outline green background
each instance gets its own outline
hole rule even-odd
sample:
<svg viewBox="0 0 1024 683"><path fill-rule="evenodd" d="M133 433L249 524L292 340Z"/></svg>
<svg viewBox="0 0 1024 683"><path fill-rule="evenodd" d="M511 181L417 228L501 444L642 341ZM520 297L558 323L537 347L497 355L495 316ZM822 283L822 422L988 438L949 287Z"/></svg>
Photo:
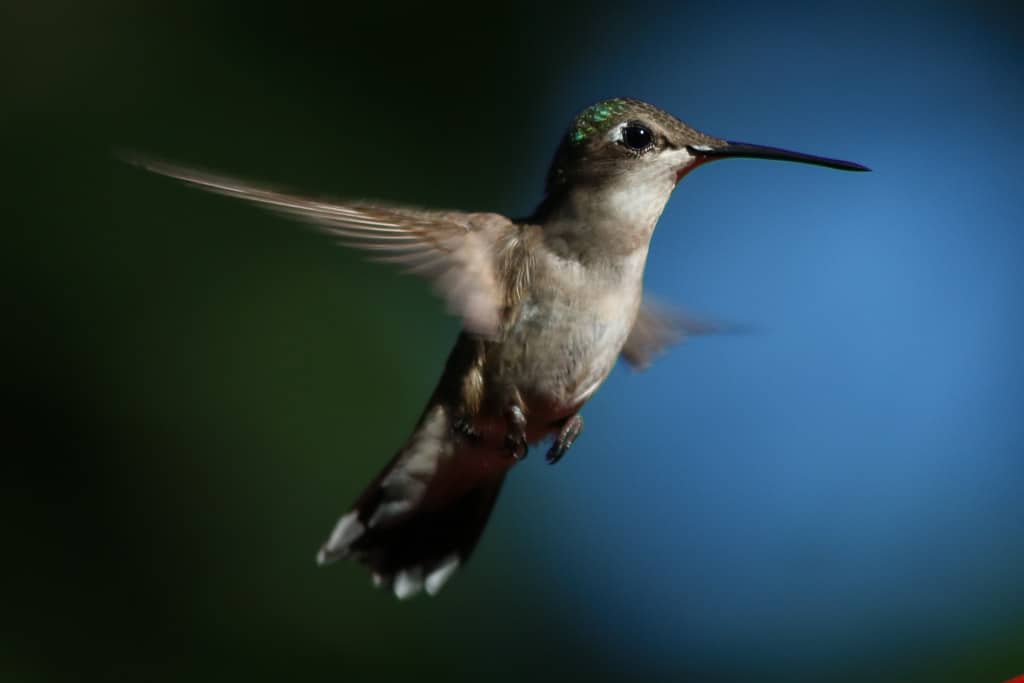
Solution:
<svg viewBox="0 0 1024 683"><path fill-rule="evenodd" d="M545 112L536 103L563 75L574 48L544 40L536 50L522 47L562 26L571 35L580 25L573 9L458 8L282 7L276 4L18 4L5 6L3 139L6 159L8 314L5 388L9 397L5 491L5 625L0 664L7 680L78 680L84 676L128 680L365 680L372 675L469 681L485 670L508 681L532 674L546 655L545 675L579 667L588 648L572 642L572 615L559 615L526 576L537 561L510 517L491 526L495 540L443 599L402 604L371 588L365 571L351 564L319 570L313 556L334 521L402 442L432 387L458 325L419 282L373 265L275 217L192 191L117 163L113 150L133 149L322 192L444 206L529 210L544 173L527 149L553 144L534 131Z"/></svg>

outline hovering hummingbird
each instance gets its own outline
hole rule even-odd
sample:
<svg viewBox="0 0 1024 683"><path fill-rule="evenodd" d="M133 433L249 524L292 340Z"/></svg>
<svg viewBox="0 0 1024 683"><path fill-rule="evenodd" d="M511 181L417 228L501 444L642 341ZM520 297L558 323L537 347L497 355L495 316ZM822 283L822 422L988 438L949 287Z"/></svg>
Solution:
<svg viewBox="0 0 1024 683"><path fill-rule="evenodd" d="M564 456L584 429L580 409L601 385L620 356L633 367L645 367L656 354L687 333L705 331L643 297L642 279L652 232L673 190L684 175L703 163L731 156L800 162L851 171L869 171L860 164L712 137L695 130L659 108L634 99L614 98L586 107L571 124L551 164L542 201L530 217L516 221L499 214L417 209L365 202L326 202L158 161L134 158L137 165L223 195L244 199L313 224L346 245L362 248L428 279L464 324L440 379L409 439L340 519L316 556L320 565L351 557L370 568L375 585L389 587L398 598L437 593L476 546L510 468L526 456L528 445L553 436L546 458L552 464Z"/></svg>

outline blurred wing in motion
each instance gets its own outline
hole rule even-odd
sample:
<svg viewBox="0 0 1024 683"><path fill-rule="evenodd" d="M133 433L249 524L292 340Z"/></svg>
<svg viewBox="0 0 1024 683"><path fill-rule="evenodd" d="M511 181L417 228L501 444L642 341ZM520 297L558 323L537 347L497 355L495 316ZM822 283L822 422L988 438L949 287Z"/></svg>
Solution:
<svg viewBox="0 0 1024 683"><path fill-rule="evenodd" d="M515 238L516 225L499 214L433 211L360 202L338 203L313 199L252 184L246 181L134 155L123 155L126 161L149 171L177 179L215 193L243 199L312 224L325 234L338 238L339 243L372 252L375 260L395 263L407 271L431 280L451 311L462 317L467 330L480 336L494 337L498 329L500 308L505 299L502 284L495 271L494 258L501 240Z"/></svg>
<svg viewBox="0 0 1024 683"><path fill-rule="evenodd" d="M698 318L665 305L645 294L640 306L635 323L621 351L622 358L636 370L645 370L655 357L659 356L670 346L683 341L686 337L709 334L726 334L747 331L743 326L732 325Z"/></svg>

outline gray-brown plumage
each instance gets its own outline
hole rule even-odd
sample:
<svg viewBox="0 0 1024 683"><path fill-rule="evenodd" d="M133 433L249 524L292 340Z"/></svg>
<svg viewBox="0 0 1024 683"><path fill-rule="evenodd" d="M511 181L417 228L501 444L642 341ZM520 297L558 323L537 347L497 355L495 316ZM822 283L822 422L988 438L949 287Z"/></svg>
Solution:
<svg viewBox="0 0 1024 683"><path fill-rule="evenodd" d="M452 311L465 322L439 382L409 440L337 524L317 556L321 564L351 556L369 567L376 583L387 585L402 599L424 590L435 594L459 565L464 564L479 539L509 468L525 455L529 444L553 436L547 459L557 462L580 434L583 423L578 411L604 381L620 354L635 367L644 367L671 342L713 329L642 298L642 279L651 233L674 187L688 171L711 159L729 156L749 156L805 162L849 170L867 170L855 164L723 140L704 135L650 104L622 98L603 101L584 110L574 121L554 157L543 201L531 217L516 222L498 214L424 210L359 202L324 202L142 157L130 160L142 167L224 195L241 198L310 223L328 235L431 280Z"/></svg>

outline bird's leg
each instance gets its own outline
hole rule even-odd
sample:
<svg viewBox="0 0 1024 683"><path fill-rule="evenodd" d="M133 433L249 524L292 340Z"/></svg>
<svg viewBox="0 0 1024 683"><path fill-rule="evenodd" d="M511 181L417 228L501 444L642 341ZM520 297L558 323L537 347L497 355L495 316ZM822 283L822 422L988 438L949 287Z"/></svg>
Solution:
<svg viewBox="0 0 1024 683"><path fill-rule="evenodd" d="M583 425L583 419L578 413L573 415L565 420L557 437L546 455L546 459L549 464L555 464L561 459L573 444L582 431Z"/></svg>
<svg viewBox="0 0 1024 683"><path fill-rule="evenodd" d="M506 410L507 426L506 442L510 449L512 457L517 461L526 457L527 450L526 427L527 423L522 405L522 401L517 392L515 399Z"/></svg>

